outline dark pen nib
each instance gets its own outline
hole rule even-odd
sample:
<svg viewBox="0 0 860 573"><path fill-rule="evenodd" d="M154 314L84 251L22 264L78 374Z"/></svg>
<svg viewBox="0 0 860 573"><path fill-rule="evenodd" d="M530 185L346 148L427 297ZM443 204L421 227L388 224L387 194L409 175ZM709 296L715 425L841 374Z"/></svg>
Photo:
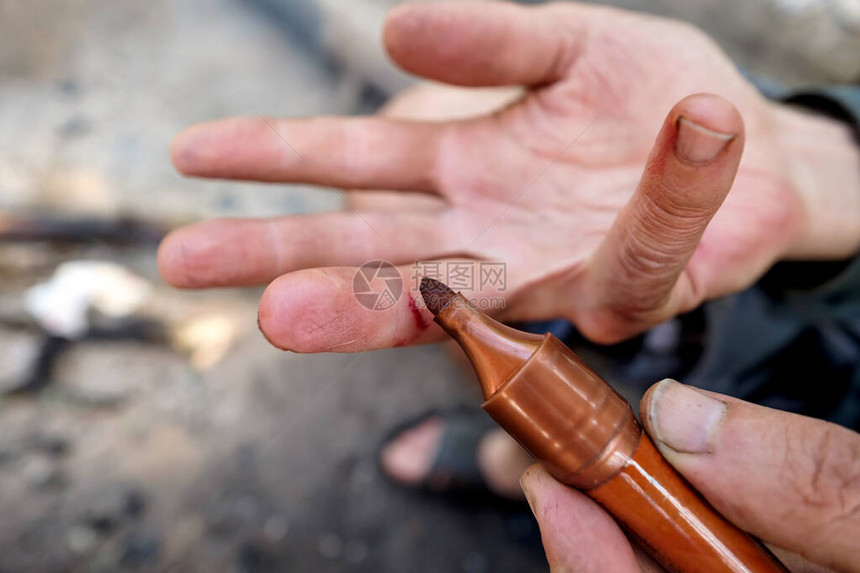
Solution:
<svg viewBox="0 0 860 573"><path fill-rule="evenodd" d="M429 310L436 316L447 307L456 295L456 293L443 283L430 278L424 277L421 282L420 287L421 294Z"/></svg>

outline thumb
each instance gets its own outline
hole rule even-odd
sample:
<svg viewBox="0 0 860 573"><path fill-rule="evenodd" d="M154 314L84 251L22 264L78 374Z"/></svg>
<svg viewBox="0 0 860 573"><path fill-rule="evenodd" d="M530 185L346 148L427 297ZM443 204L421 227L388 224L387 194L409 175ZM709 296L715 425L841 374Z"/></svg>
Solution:
<svg viewBox="0 0 860 573"><path fill-rule="evenodd" d="M637 557L617 523L595 502L582 493L558 482L541 465L535 464L526 469L521 478L520 482L530 507L540 527L542 543L552 572L604 573L608 571L620 573L639 573L641 569L637 563Z"/></svg>
<svg viewBox="0 0 860 573"><path fill-rule="evenodd" d="M737 110L726 100L711 94L696 94L681 100L670 112L658 136L637 189L627 205L621 210L592 261L590 281L593 296L585 297L589 305L578 324L585 334L597 342L610 343L630 336L700 303L704 293L683 271L698 245L703 233L730 190L738 167L744 143L743 122Z"/></svg>
<svg viewBox="0 0 860 573"><path fill-rule="evenodd" d="M743 529L776 546L795 552L816 563L842 571L860 571L857 555L860 537L860 435L834 424L767 408L664 380L651 388L643 399L641 410L644 425L667 460L677 469L728 519Z"/></svg>

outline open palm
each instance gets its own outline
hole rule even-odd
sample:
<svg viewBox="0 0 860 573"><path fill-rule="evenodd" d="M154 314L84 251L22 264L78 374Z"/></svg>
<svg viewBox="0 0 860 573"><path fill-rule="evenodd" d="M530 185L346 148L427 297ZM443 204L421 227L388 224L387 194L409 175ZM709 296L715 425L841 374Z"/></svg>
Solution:
<svg viewBox="0 0 860 573"><path fill-rule="evenodd" d="M179 170L197 176L317 183L355 190L388 189L393 193L416 191L435 196L436 201L398 201L396 209L358 210L258 220L221 220L177 230L163 244L159 262L166 280L182 287L201 287L271 283L261 302L260 325L274 345L300 351L354 351L409 343L433 337L406 295L388 311L372 312L359 305L351 292L355 266L375 258L393 262L408 280L412 261L458 259L506 262L505 318L530 319L568 317L593 339L606 342L622 339L710 298L748 286L796 243L804 225L803 203L787 169L774 128L774 107L763 99L707 37L685 24L604 8L562 3L536 8L469 3L403 7L394 11L387 22L385 40L390 56L406 70L441 82L469 86L526 85L524 96L494 113L450 121L415 121L388 117L281 120L238 118L193 127L179 136L172 151ZM679 126L686 121L692 144L678 153ZM501 294L479 289L468 296L479 298Z"/></svg>

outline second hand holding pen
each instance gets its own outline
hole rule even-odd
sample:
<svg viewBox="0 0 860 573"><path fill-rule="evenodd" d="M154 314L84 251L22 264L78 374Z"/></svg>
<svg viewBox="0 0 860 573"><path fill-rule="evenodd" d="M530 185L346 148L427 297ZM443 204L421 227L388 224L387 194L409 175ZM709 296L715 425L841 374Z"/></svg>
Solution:
<svg viewBox="0 0 860 573"><path fill-rule="evenodd" d="M479 378L485 400L483 408L560 482L580 489L606 509L661 565L673 572L787 573L787 569L759 542L727 521L663 458L638 423L629 404L553 335L537 336L505 326L473 307L469 301L440 282L424 277L419 289L436 322L458 342L469 358Z"/></svg>

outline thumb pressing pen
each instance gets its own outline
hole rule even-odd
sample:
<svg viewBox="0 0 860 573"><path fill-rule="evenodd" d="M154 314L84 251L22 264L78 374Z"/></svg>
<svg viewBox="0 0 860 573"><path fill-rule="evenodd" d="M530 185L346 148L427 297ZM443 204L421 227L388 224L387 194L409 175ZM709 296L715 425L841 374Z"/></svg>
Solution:
<svg viewBox="0 0 860 573"><path fill-rule="evenodd" d="M483 409L527 450L560 482L581 490L605 508L663 567L674 572L788 573L786 568L758 541L726 520L662 457L638 423L629 404L551 333L541 336L518 331L493 320L438 280L424 278L419 289L436 322L459 343L472 363L484 393Z"/></svg>

